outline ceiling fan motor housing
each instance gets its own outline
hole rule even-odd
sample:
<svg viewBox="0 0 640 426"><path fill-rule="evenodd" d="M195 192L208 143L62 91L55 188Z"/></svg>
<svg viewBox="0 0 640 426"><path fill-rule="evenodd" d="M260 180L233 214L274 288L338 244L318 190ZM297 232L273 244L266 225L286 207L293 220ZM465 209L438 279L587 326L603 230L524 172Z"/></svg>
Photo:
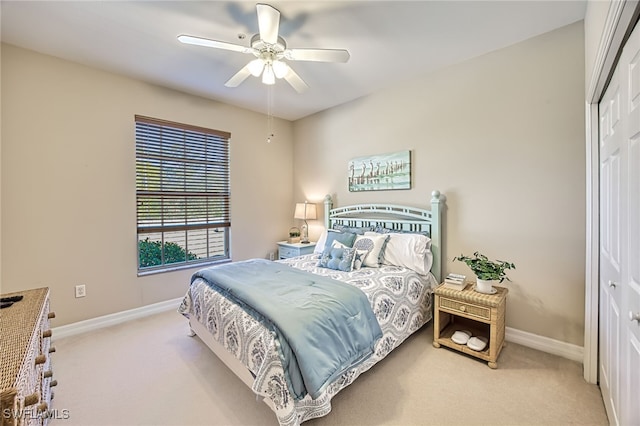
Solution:
<svg viewBox="0 0 640 426"><path fill-rule="evenodd" d="M286 42L282 37L278 36L277 42L275 44L271 44L266 42L261 39L259 34L254 34L251 39L251 46L254 50L253 52L255 56L266 61L271 61L278 60L284 57L284 53L286 49Z"/></svg>

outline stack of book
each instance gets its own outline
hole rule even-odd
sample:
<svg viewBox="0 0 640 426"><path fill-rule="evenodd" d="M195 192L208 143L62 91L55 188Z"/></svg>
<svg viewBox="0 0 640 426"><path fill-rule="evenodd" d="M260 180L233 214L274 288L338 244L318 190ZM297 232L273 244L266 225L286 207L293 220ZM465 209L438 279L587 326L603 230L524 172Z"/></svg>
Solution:
<svg viewBox="0 0 640 426"><path fill-rule="evenodd" d="M444 281L444 287L453 289L458 290L464 290L467 284L465 275L455 274L451 273L447 275Z"/></svg>

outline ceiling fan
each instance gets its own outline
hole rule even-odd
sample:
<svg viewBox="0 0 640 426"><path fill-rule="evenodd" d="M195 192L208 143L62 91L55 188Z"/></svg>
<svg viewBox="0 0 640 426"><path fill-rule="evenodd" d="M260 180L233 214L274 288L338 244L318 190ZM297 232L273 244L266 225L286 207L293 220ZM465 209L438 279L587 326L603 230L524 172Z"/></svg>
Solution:
<svg viewBox="0 0 640 426"><path fill-rule="evenodd" d="M272 6L265 4L256 4L259 33L252 36L249 47L231 43L187 35L178 35L178 39L181 43L228 50L248 54L252 54L256 57L234 75L224 85L228 87L236 87L251 75L257 77L262 74L262 83L269 85L275 84L275 79L283 78L299 93L303 92L309 87L302 79L285 61L345 62L349 60L350 56L349 51L342 49L292 49L288 48L284 39L279 36L280 12Z"/></svg>

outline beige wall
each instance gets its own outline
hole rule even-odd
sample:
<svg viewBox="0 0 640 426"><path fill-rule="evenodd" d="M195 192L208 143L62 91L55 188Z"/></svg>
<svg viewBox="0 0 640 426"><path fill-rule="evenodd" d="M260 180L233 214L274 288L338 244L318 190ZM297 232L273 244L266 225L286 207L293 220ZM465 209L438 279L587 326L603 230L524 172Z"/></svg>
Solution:
<svg viewBox="0 0 640 426"><path fill-rule="evenodd" d="M234 260L266 256L277 248L275 242L284 238L293 220L292 183L293 179L292 130L289 121L275 120L277 138L270 144L266 143L266 116L177 92L8 45L2 45L2 188L2 250L1 291L7 292L43 286L51 287L53 310L57 312L56 326L180 297L185 293L193 269L141 277L136 274L136 236L134 115L139 114L231 132L232 250ZM73 287L78 284L87 284L87 298L75 299Z"/></svg>
<svg viewBox="0 0 640 426"><path fill-rule="evenodd" d="M584 45L583 22L574 24L409 82L394 85L387 90L294 122L294 198L320 200L325 193L335 194L338 206L364 202L384 202L428 206L431 191L439 188L447 197L445 252L447 270L472 275L464 264L451 262L453 256L478 250L489 256L514 262L518 268L510 274L507 326L577 345L583 345L584 313L585 200ZM347 162L351 157L412 149L413 189L406 191L350 193L347 188ZM310 228L317 234L319 220Z"/></svg>
<svg viewBox="0 0 640 426"><path fill-rule="evenodd" d="M320 203L326 193L334 193L338 205L374 201L428 206L431 191L438 188L447 195L445 258L476 250L512 261L518 266L511 276L507 326L579 345L583 344L585 199L584 106L585 40L582 23L575 24L315 115L292 124L276 119L278 139L271 144L264 143L265 116L2 44L1 232L0 283L2 292L42 286L51 286L57 326L182 296L192 270L141 277L136 277L134 135L133 114L143 114L232 132L232 185L233 259L267 256L292 224L293 203L306 199ZM349 193L346 186L347 162L351 157L409 149L413 150L413 188L408 191ZM86 283L88 296L82 300L73 298L73 286ZM471 274L463 264L447 262L447 270ZM320 233L320 220L310 222L312 238Z"/></svg>

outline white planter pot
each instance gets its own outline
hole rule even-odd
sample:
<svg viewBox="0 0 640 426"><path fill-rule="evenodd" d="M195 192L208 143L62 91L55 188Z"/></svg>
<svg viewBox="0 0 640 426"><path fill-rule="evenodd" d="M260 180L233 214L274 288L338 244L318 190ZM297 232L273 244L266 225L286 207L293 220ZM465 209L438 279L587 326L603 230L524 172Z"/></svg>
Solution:
<svg viewBox="0 0 640 426"><path fill-rule="evenodd" d="M497 281L493 280L485 280L477 279L476 290L477 291L481 293L491 294L495 292L493 285Z"/></svg>

